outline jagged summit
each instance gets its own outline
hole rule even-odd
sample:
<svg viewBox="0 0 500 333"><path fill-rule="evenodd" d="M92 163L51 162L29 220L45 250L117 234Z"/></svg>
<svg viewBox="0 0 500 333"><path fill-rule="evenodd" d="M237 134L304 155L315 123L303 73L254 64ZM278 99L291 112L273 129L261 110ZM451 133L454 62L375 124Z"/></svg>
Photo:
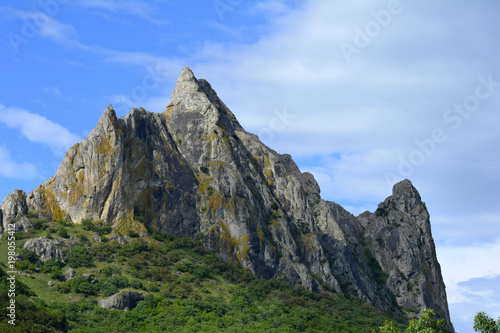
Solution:
<svg viewBox="0 0 500 333"><path fill-rule="evenodd" d="M381 310L400 314L406 309L433 308L451 327L445 291L430 229L429 215L417 191L408 180L395 184L392 195L385 200L374 213L365 212L356 218L339 205L321 199L319 186L311 174L301 172L289 154L279 154L265 145L253 134L246 132L207 81L195 77L187 66L182 71L164 113L149 112L141 108L132 109L125 117L117 118L112 106L108 106L89 136L68 150L56 174L30 193L18 191L6 197L0 207L0 226L4 226L29 212L43 219L64 218L79 224L82 219L100 220L112 225L113 231L109 237L124 243L131 234L147 237L147 226L179 236L196 237L202 233L204 247L217 251L221 258L237 261L258 277L284 279L312 290L330 290L342 295L361 299Z"/></svg>
<svg viewBox="0 0 500 333"><path fill-rule="evenodd" d="M419 193L415 187L413 185L410 180L406 179L395 184L392 191L395 198L414 198L417 202L421 203L422 201Z"/></svg>
<svg viewBox="0 0 500 333"><path fill-rule="evenodd" d="M171 100L166 107L165 113L168 119L176 119L186 117L185 112L195 112L195 116L199 116L206 117L209 121L218 125L222 125L225 129L234 132L234 130L243 130L236 118L226 105L220 99L207 81L202 79L197 80L190 68L185 67L181 72L171 96Z"/></svg>

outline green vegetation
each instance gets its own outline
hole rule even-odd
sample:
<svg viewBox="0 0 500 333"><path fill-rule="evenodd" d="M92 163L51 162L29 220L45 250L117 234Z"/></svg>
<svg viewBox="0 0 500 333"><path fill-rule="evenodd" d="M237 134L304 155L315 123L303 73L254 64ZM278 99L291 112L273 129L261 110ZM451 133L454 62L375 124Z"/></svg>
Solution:
<svg viewBox="0 0 500 333"><path fill-rule="evenodd" d="M376 259L368 248L369 247L364 247L364 253L368 261L368 265L371 269L372 271L372 276L374 280L377 284L381 285L385 284L388 278L388 274L383 271L377 259Z"/></svg>
<svg viewBox="0 0 500 333"><path fill-rule="evenodd" d="M35 297L29 297L33 294L25 284L17 280L15 284L15 298L11 298L9 295L9 282L7 279L9 276L1 266L0 269L0 307L2 310L2 319L0 322L0 332L48 332L67 331L67 320L65 314L60 310L54 308L50 308L43 300ZM15 299L15 326L7 322L12 319L6 316L6 308L11 305L10 300Z"/></svg>
<svg viewBox="0 0 500 333"><path fill-rule="evenodd" d="M99 222L85 221L80 225L59 221L39 223L40 227L24 234L24 238L16 243L22 260L15 265L22 272L16 275L18 292L16 296L16 327L7 323L8 318L3 315L0 324L0 331L8 332L210 332L370 332L390 320L398 331L405 330L405 318L391 317L359 301L350 300L328 291L312 292L300 286L293 287L286 281L257 279L249 271L233 261L223 261L213 252L205 250L200 241L187 238L178 238L168 234L155 232L151 227L149 236L130 238L122 244L100 236L110 233ZM27 239L46 235L49 229L59 231L62 226L66 229L66 236L53 231L50 236L63 242L78 243L66 252L64 261L51 259L42 264L35 252L20 249ZM97 306L97 300L114 294L123 289L137 290L146 294L145 300L138 303L137 307L129 311L109 310ZM5 309L9 301L5 272L5 258L0 258L4 267L0 272L2 279L0 294L0 306ZM76 277L65 282L63 273L70 267L76 270ZM0 243L0 250L5 249L6 243L4 239ZM54 286L47 285L50 280Z"/></svg>
<svg viewBox="0 0 500 333"><path fill-rule="evenodd" d="M493 318L491 318L481 311L482 312L477 313L477 314L474 319L474 325L473 327L476 332L487 333L500 333L500 318L498 318L496 322Z"/></svg>
<svg viewBox="0 0 500 333"><path fill-rule="evenodd" d="M425 309L423 313L420 318L411 320L409 324L404 333L429 333L450 332L444 327L445 321L442 319L436 319L434 311L430 309ZM386 322L382 328L381 326L379 333L398 333L402 331L396 328L393 322Z"/></svg>

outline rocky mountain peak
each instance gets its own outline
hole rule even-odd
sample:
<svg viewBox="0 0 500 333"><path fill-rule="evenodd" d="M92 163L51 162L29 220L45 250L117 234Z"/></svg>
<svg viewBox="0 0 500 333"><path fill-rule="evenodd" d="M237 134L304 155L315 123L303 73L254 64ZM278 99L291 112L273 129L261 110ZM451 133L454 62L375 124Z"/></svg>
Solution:
<svg viewBox="0 0 500 333"><path fill-rule="evenodd" d="M195 77L193 73L189 67L184 67L179 76L173 91L171 95L171 102L167 105L167 109L171 106L177 105L183 102L194 99L198 100L200 97L200 89L198 81Z"/></svg>
<svg viewBox="0 0 500 333"><path fill-rule="evenodd" d="M122 242L132 235L148 237L148 227L179 236L202 237L204 246L217 252L221 258L237 261L258 277L284 279L312 290L327 290L350 297L358 298L380 310L401 314L405 308L421 311L429 306L452 327L449 316L445 290L430 230L429 215L418 192L407 179L394 186L392 195L385 200L374 213L367 212L356 217L337 204L321 199L319 187L312 174L301 172L290 155L278 153L266 146L254 135L245 131L208 82L195 76L187 66L182 71L164 113L154 113L141 108L134 108L124 117L118 119L111 105L107 107L89 136L68 150L56 174L27 195L21 191L8 196L0 206L0 225L8 223L30 212L40 218L52 219L60 218L79 223L84 219L99 220L112 225L113 231L109 237Z"/></svg>
<svg viewBox="0 0 500 333"><path fill-rule="evenodd" d="M394 185L392 190L394 199L399 200L406 200L410 198L415 200L416 203L421 203L422 201L419 193L415 187L413 185L410 180L406 179Z"/></svg>
<svg viewBox="0 0 500 333"><path fill-rule="evenodd" d="M101 135L103 133L110 133L114 131L118 126L118 121L115 110L111 104L104 110L96 125L89 135L90 137L95 136Z"/></svg>
<svg viewBox="0 0 500 333"><path fill-rule="evenodd" d="M429 218L428 213L426 209L425 203L422 202L420 194L417 190L413 185L410 180L406 179L394 185L392 190L393 194L384 201L381 205L382 209L385 209L382 207L393 207L411 216L425 216L427 221ZM426 225L426 229L430 230L430 222L428 227Z"/></svg>
<svg viewBox="0 0 500 333"><path fill-rule="evenodd" d="M187 120L194 126L198 125L201 120L199 118L203 117L205 121L209 123L209 127L216 125L224 128L226 131L243 130L236 118L225 104L220 99L207 81L203 79L197 80L190 68L186 67L181 72L171 96L171 100L166 107L165 114L169 121L175 127L175 122L180 120L181 124L177 124L181 127L184 127ZM192 113L186 117L185 113Z"/></svg>

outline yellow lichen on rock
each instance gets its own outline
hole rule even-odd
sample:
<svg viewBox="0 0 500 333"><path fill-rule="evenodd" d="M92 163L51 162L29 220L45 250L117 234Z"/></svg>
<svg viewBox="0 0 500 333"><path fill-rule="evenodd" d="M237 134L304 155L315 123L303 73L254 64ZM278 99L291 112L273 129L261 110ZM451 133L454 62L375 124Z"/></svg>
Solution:
<svg viewBox="0 0 500 333"><path fill-rule="evenodd" d="M240 263L245 259L246 261L249 248L250 241L249 243L250 237L246 235L239 238L238 239L236 243L239 251L238 252L237 257Z"/></svg>
<svg viewBox="0 0 500 333"><path fill-rule="evenodd" d="M167 119L169 119L172 111L177 107L183 104L178 104L180 105L172 106L168 107L164 113Z"/></svg>
<svg viewBox="0 0 500 333"><path fill-rule="evenodd" d="M147 235L147 229L142 222L138 221L134 218L134 209L128 209L128 213L127 211L122 212L119 217L117 222L113 225L113 231L106 237L113 238L113 236L120 236L122 237L134 235L140 236L143 235Z"/></svg>
<svg viewBox="0 0 500 333"><path fill-rule="evenodd" d="M41 209L38 213L39 213L45 216L50 216L54 219L66 219L67 215L61 208L59 204L57 199L53 193L42 185L40 185L38 189L42 197L43 202L45 203L45 207Z"/></svg>
<svg viewBox="0 0 500 333"><path fill-rule="evenodd" d="M220 228L221 229L222 229L221 235L219 241L219 250L224 253L225 253L230 257L235 257L234 251L236 243L236 241L231 235L231 234L224 223L220 223L218 224Z"/></svg>

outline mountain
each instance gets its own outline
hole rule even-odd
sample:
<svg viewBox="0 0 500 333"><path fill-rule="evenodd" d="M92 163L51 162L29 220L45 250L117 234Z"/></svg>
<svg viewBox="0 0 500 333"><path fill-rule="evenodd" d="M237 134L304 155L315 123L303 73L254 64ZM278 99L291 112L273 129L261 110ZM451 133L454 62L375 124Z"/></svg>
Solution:
<svg viewBox="0 0 500 333"><path fill-rule="evenodd" d="M239 262L257 277L286 280L314 291L330 290L349 298L359 299L385 312L418 316L426 308L432 308L452 329L444 286L431 232L429 214L418 192L408 179L394 185L392 194L373 213L367 212L355 217L336 203L321 199L319 186L311 173L300 171L290 155L277 153L262 143L256 135L246 132L229 109L220 99L207 81L195 78L190 68L183 68L164 113L154 113L136 107L122 118L117 118L112 106L107 107L89 136L69 149L55 175L28 194L18 189L0 204L0 224L5 231L8 224L26 214L47 219L64 219L77 223L85 219L109 223L113 229L108 238L123 242L132 236L146 236L151 228L177 236L202 237L204 248L217 251L221 258Z"/></svg>

